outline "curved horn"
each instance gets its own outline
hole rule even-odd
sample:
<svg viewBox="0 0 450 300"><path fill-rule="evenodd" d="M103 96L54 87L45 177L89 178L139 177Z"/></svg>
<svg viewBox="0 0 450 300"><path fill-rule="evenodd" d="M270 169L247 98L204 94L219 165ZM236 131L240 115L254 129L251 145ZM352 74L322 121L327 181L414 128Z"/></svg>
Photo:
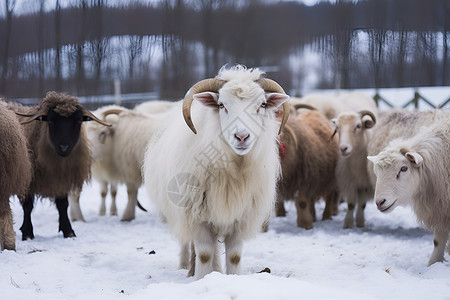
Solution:
<svg viewBox="0 0 450 300"><path fill-rule="evenodd" d="M295 110L300 109L305 109L316 110L317 112L317 108L314 107L310 105L301 103L296 103L298 104L293 105Z"/></svg>
<svg viewBox="0 0 450 300"><path fill-rule="evenodd" d="M366 114L372 118L373 123L371 122L367 122L363 125L367 128L370 128L374 126L376 123L376 118L374 114L370 111L366 110L361 110L363 111L359 111L359 113L362 119Z"/></svg>
<svg viewBox="0 0 450 300"><path fill-rule="evenodd" d="M225 81L218 79L212 78L208 78L210 79L205 79L197 83L191 87L186 95L183 100L183 104L182 111L185 121L189 128L196 134L197 134L195 127L191 118L191 106L194 99L192 95L202 92L209 91L214 92L218 92L225 82Z"/></svg>
<svg viewBox="0 0 450 300"><path fill-rule="evenodd" d="M24 117L31 117L34 115L32 114L25 114L17 112L15 112L16 115Z"/></svg>
<svg viewBox="0 0 450 300"><path fill-rule="evenodd" d="M263 88L265 92L272 92L286 94L282 87L276 82L273 80L266 78L262 78L255 81ZM280 134L283 128L284 128L289 117L290 110L290 106L289 102L285 102L282 106L283 110L282 120L278 134Z"/></svg>
<svg viewBox="0 0 450 300"><path fill-rule="evenodd" d="M22 122L19 123L21 124L27 124L33 121L34 120L38 119L42 121L47 119L43 117L47 117L47 113L42 111L39 111L32 115L18 113L16 112L17 115L25 117L29 117L30 118Z"/></svg>
<svg viewBox="0 0 450 300"><path fill-rule="evenodd" d="M285 129L286 132L290 135L291 135L292 139L293 139L296 150L298 147L298 141L296 136L292 128L288 125L286 125L284 129Z"/></svg>
<svg viewBox="0 0 450 300"><path fill-rule="evenodd" d="M107 110L102 113L103 117L105 117L111 114L120 114L122 112L126 111L125 109L115 108L116 109L111 109Z"/></svg>
<svg viewBox="0 0 450 300"><path fill-rule="evenodd" d="M88 110L82 106L81 107L83 117L83 121L89 121L93 120L97 122L102 125L110 127L112 125L108 123L103 121L98 118Z"/></svg>

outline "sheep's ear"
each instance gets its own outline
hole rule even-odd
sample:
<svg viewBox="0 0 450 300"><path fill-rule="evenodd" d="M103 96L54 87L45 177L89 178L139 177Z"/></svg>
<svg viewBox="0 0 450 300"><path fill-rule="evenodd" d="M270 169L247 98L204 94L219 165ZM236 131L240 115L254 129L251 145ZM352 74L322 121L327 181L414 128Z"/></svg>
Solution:
<svg viewBox="0 0 450 300"><path fill-rule="evenodd" d="M405 156L413 165L414 166L418 167L419 166L423 163L423 158L419 153L412 151L410 151L405 153Z"/></svg>
<svg viewBox="0 0 450 300"><path fill-rule="evenodd" d="M193 98L197 101L208 107L212 107L217 108L219 95L218 93L210 92L201 92L203 93L198 93L193 95Z"/></svg>
<svg viewBox="0 0 450 300"><path fill-rule="evenodd" d="M285 94L277 93L267 93L265 94L266 102L266 109L273 108L277 108L279 107L289 99L289 96Z"/></svg>

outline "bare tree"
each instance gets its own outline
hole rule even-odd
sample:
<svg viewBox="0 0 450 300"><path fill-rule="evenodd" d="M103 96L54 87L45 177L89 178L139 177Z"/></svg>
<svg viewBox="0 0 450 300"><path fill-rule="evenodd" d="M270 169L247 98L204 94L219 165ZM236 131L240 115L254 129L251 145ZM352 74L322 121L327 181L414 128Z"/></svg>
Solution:
<svg viewBox="0 0 450 300"><path fill-rule="evenodd" d="M129 44L128 46L129 66L129 77L132 78L134 77L134 65L137 57L138 57L142 54L143 46L143 36L129 36L128 39Z"/></svg>
<svg viewBox="0 0 450 300"><path fill-rule="evenodd" d="M55 84L55 88L57 91L61 91L62 89L61 58L61 51L62 46L61 41L61 9L60 0L56 0L55 9L55 64L55 80L56 78Z"/></svg>
<svg viewBox="0 0 450 300"><path fill-rule="evenodd" d="M6 81L8 74L8 67L9 53L11 37L12 29L12 18L14 9L16 4L16 0L4 0L6 13L6 30L5 37L6 35L4 46L3 68L0 87L0 93L5 94L6 92Z"/></svg>

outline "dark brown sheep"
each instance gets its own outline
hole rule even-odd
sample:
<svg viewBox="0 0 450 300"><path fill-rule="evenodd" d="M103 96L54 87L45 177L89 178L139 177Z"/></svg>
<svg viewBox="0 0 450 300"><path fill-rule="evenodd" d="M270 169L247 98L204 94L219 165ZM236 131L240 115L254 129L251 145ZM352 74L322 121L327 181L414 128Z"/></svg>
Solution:
<svg viewBox="0 0 450 300"><path fill-rule="evenodd" d="M326 200L326 207L323 213L323 219L331 219L337 204L337 192L335 175L335 169L338 158L338 147L336 138L331 139L333 129L328 119L317 111L308 111L297 116L291 115L280 137L280 149L282 172L282 178L279 183L279 187L276 211L277 216L285 215L283 200L294 199L296 204L297 212L297 226L307 229L312 228L315 220L315 212L314 203L322 197ZM291 134L287 130L292 130ZM294 134L296 139L294 142Z"/></svg>
<svg viewBox="0 0 450 300"><path fill-rule="evenodd" d="M67 197L69 191L81 189L84 182L90 179L91 156L82 122L94 120L105 125L108 125L101 121L79 104L77 98L64 94L53 92L49 92L38 106L28 107L10 103L9 108L15 111L20 117L28 143L28 147L31 154L31 161L33 168L33 177L26 195L20 198L24 211L24 220L21 228L23 241L34 236L31 220L31 213L35 196L42 197L54 198L59 214L59 230L63 231L64 237L71 237L75 236L67 215L68 202Z"/></svg>
<svg viewBox="0 0 450 300"><path fill-rule="evenodd" d="M0 171L0 243L1 249L15 250L15 241L16 235L13 229L13 220L11 212L9 199L11 195L17 195L21 196L25 194L29 185L31 178L31 167L26 140L21 127L14 113L6 108L6 103L0 100Z"/></svg>

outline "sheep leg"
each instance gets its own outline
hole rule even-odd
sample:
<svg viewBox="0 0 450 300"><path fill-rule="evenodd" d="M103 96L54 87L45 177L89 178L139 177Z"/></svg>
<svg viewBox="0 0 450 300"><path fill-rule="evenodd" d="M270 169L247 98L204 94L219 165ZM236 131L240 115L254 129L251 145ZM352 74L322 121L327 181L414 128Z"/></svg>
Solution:
<svg viewBox="0 0 450 300"><path fill-rule="evenodd" d="M34 203L34 196L29 195L24 198L26 199L21 199L21 203L23 208L24 213L23 218L23 223L20 229L22 232L22 240L33 239L34 239L33 227L31 219L31 213L33 209Z"/></svg>
<svg viewBox="0 0 450 300"><path fill-rule="evenodd" d="M336 189L333 194L334 199L331 204L331 212L333 216L334 216L338 215L339 211L339 205L341 201L340 196L340 195L337 189Z"/></svg>
<svg viewBox="0 0 450 300"><path fill-rule="evenodd" d="M311 214L313 218L313 222L314 222L318 219L316 219L315 202L317 201L321 198L319 196L317 199L313 200L310 202L310 206L309 206Z"/></svg>
<svg viewBox="0 0 450 300"><path fill-rule="evenodd" d="M356 215L356 226L359 227L364 227L365 225L365 221L364 212L368 198L368 197L364 191L358 191L358 205Z"/></svg>
<svg viewBox="0 0 450 300"><path fill-rule="evenodd" d="M59 231L63 231L64 238L73 237L77 236L76 235L71 226L70 221L68 217L67 211L68 207L68 197L67 196L63 197L59 197L55 198L56 207L57 207L59 214Z"/></svg>
<svg viewBox="0 0 450 300"><path fill-rule="evenodd" d="M295 203L296 203L297 215L297 226L305 229L309 229L313 228L313 221L314 219L312 214L311 213L311 208L308 206L311 206L311 201L310 201L303 195L299 195Z"/></svg>
<svg viewBox="0 0 450 300"><path fill-rule="evenodd" d="M195 275L196 279L200 279L215 270L213 262L216 248L217 238L211 231L207 223L201 223L198 227L194 235L194 246L196 255L195 264Z"/></svg>
<svg viewBox="0 0 450 300"><path fill-rule="evenodd" d="M275 207L276 216L278 217L282 217L286 216L286 211L284 205L284 199L279 195L278 194L276 202Z"/></svg>
<svg viewBox="0 0 450 300"><path fill-rule="evenodd" d="M15 240L16 236L15 232L13 228L13 219L8 196L3 198L4 199L0 199L0 246L1 250L7 249L8 250L15 250Z"/></svg>
<svg viewBox="0 0 450 300"><path fill-rule="evenodd" d="M127 205L122 217L121 221L130 221L134 219L135 219L135 208L137 204L137 190L139 189L131 185L127 185L128 201Z"/></svg>
<svg viewBox="0 0 450 300"><path fill-rule="evenodd" d="M71 191L68 196L69 204L69 211L70 219L73 221L80 221L85 222L85 220L83 214L82 214L79 202L80 196L80 191Z"/></svg>
<svg viewBox="0 0 450 300"><path fill-rule="evenodd" d="M193 242L190 242L191 251L190 260L190 268L187 277L193 277L195 274L195 266L196 256L194 244Z"/></svg>
<svg viewBox="0 0 450 300"><path fill-rule="evenodd" d="M270 220L271 219L267 218L262 225L261 232L267 232L269 227L270 221Z"/></svg>
<svg viewBox="0 0 450 300"><path fill-rule="evenodd" d="M446 250L449 255L450 253L450 235L449 238L447 242L447 246Z"/></svg>
<svg viewBox="0 0 450 300"><path fill-rule="evenodd" d="M190 252L189 250L190 244L189 242L181 245L180 252L180 259L179 268L182 269L188 269L190 264Z"/></svg>
<svg viewBox="0 0 450 300"><path fill-rule="evenodd" d="M108 189L108 184L106 181L102 181L100 182L101 188L101 192L100 190L101 198L101 203L99 211L99 215L103 217L106 213L106 200Z"/></svg>
<svg viewBox="0 0 450 300"><path fill-rule="evenodd" d="M232 234L226 236L225 241L226 263L226 274L240 274L241 270L241 264L240 264L243 245L242 237L236 229Z"/></svg>
<svg viewBox="0 0 450 300"><path fill-rule="evenodd" d="M345 229L349 228L353 228L354 224L354 211L356 204L357 198L355 194L350 194L352 195L347 195L346 199L347 201L347 209L346 216L345 216L343 228Z"/></svg>
<svg viewBox="0 0 450 300"><path fill-rule="evenodd" d="M117 210L116 202L117 188L117 184L113 183L111 183L110 186L111 204L110 211L110 215L113 216L118 215Z"/></svg>
<svg viewBox="0 0 450 300"><path fill-rule="evenodd" d="M325 208L322 215L322 220L332 220L332 215L336 215L336 209L337 211L336 205L338 201L338 194L336 190L332 192L325 196L325 201L326 203Z"/></svg>
<svg viewBox="0 0 450 300"><path fill-rule="evenodd" d="M447 241L449 233L448 231L434 231L434 248L428 263L428 267L429 266L437 262L441 262L444 261L444 254Z"/></svg>

